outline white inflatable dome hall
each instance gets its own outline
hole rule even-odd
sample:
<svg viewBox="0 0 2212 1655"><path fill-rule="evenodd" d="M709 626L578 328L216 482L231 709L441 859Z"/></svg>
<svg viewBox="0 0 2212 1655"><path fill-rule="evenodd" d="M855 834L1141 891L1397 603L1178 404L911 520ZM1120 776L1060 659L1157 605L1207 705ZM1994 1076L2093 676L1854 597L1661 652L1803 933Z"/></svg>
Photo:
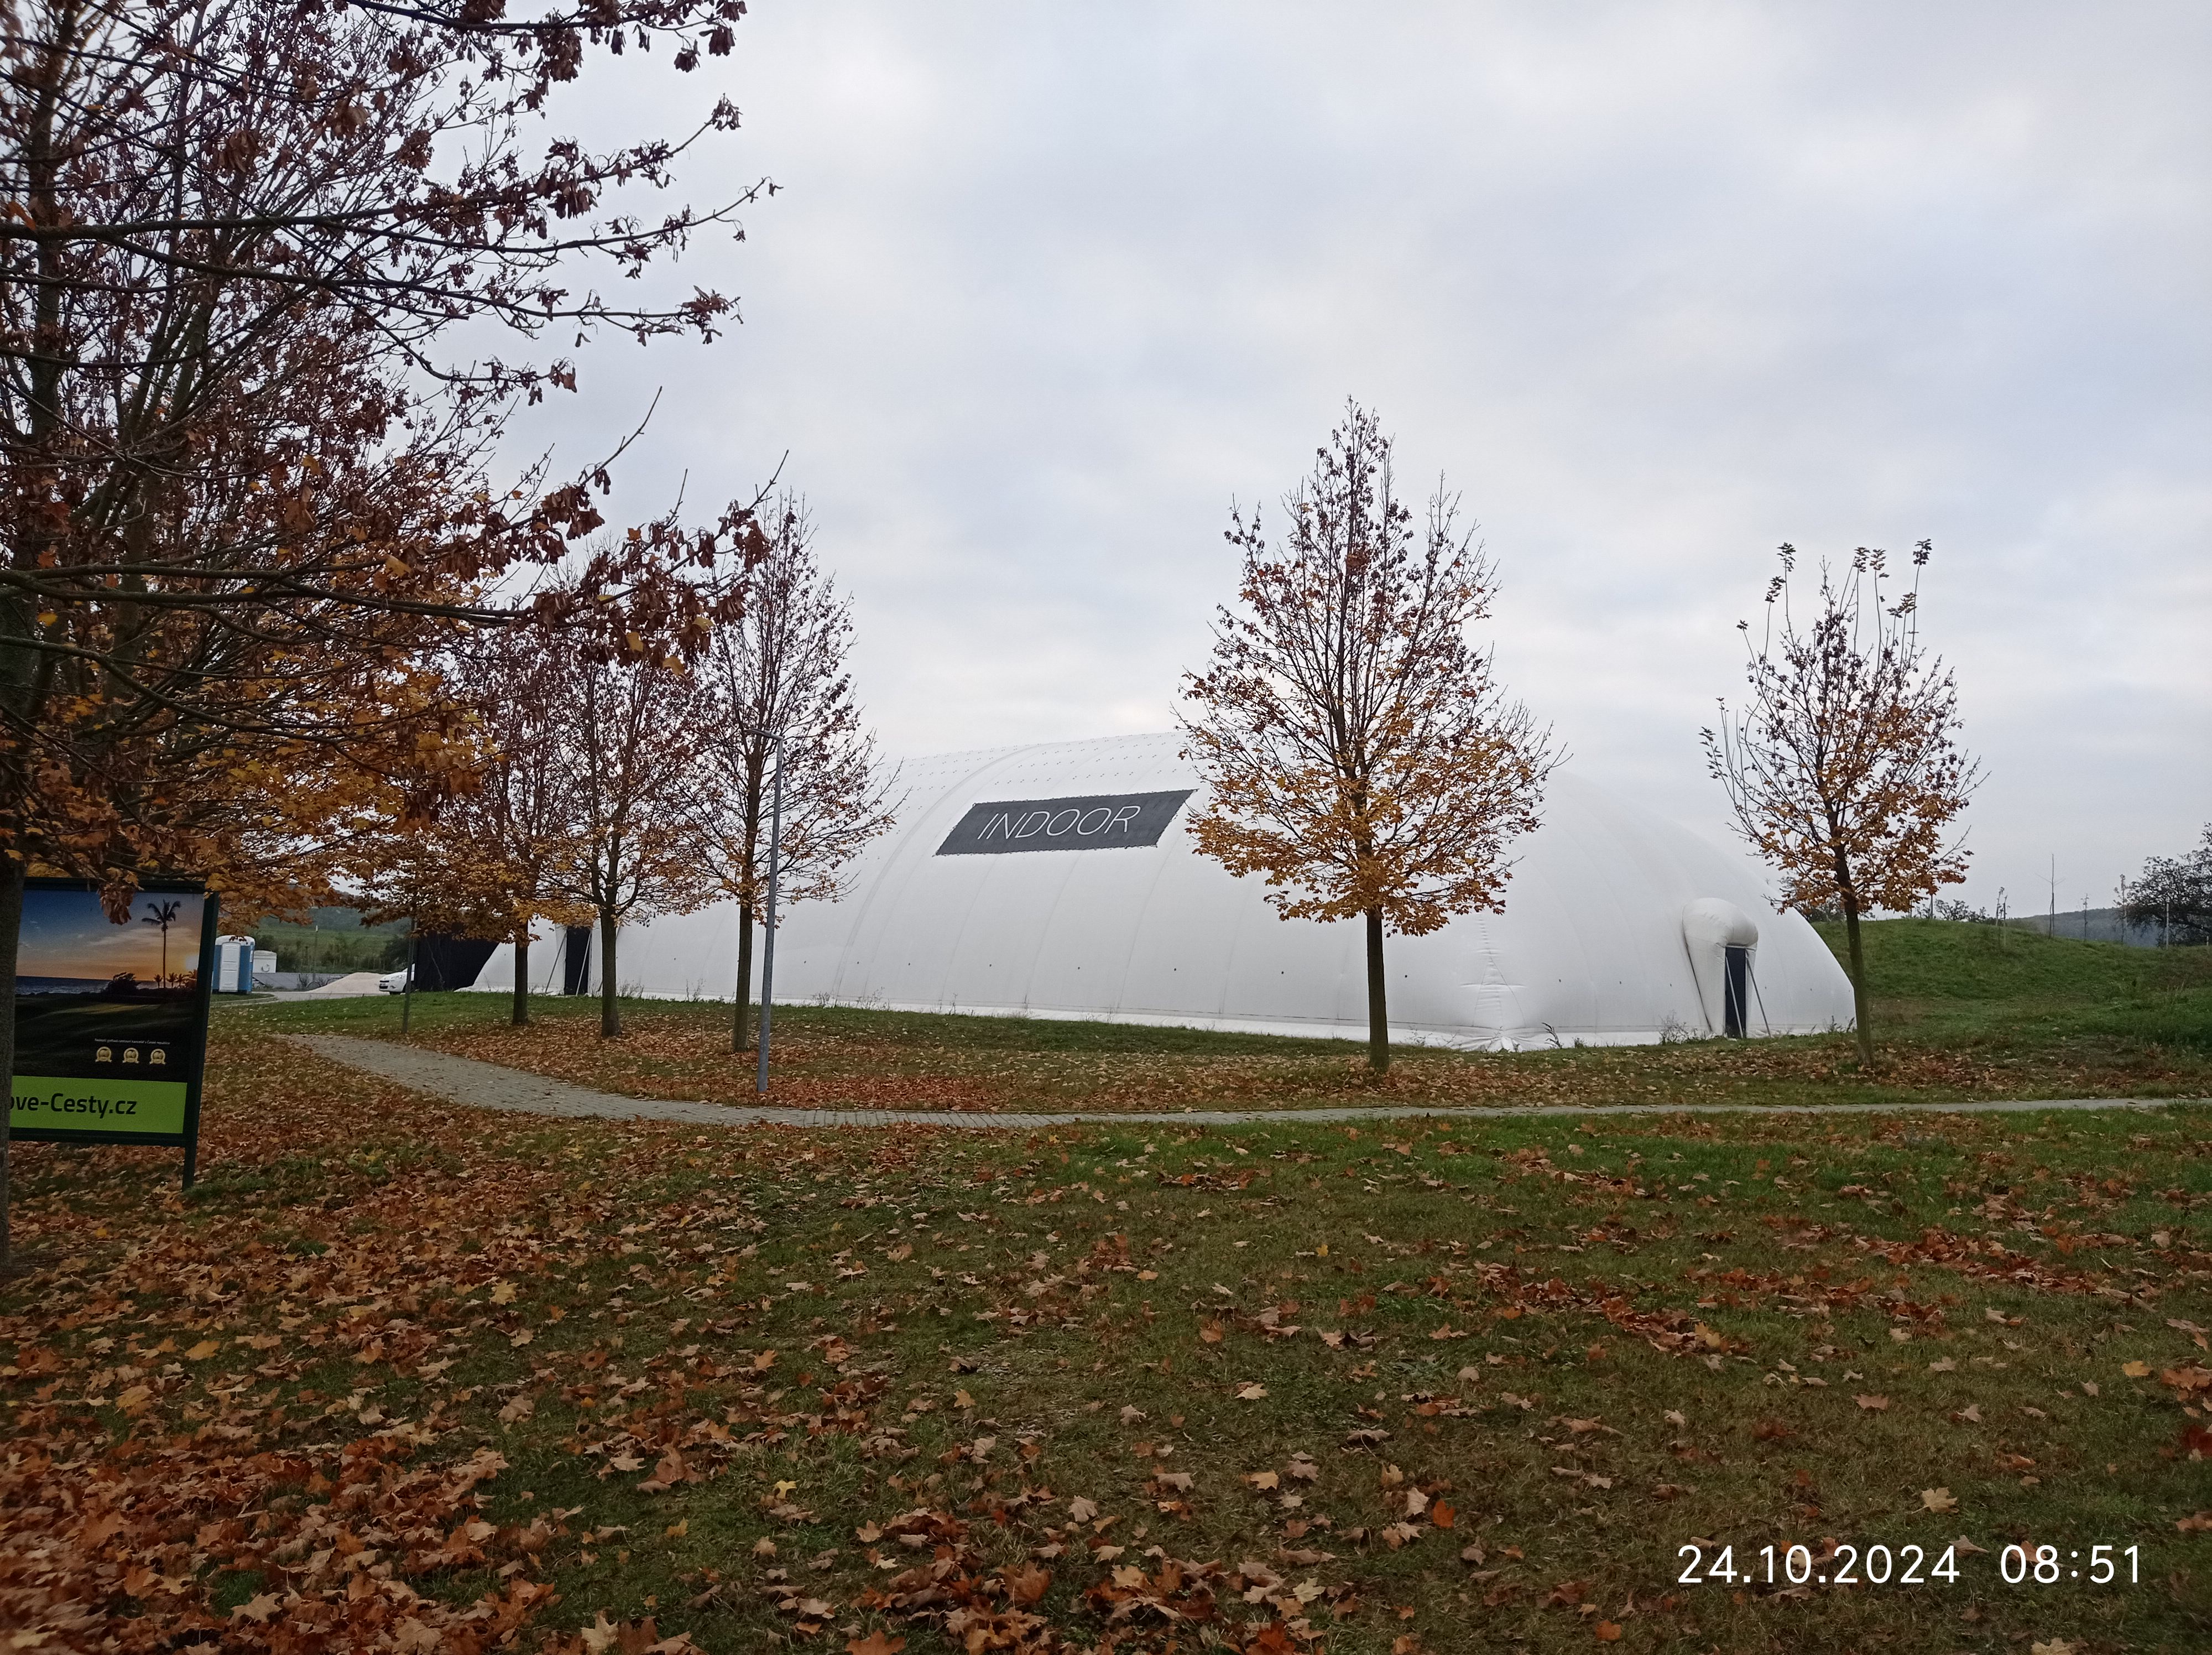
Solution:
<svg viewBox="0 0 2212 1655"><path fill-rule="evenodd" d="M1194 851L1185 824L1198 782L1171 733L949 754L906 764L899 820L853 867L847 897L788 910L776 944L776 1001L1100 1020L1364 1040L1366 1018L1363 927L1278 919L1258 878L1237 879ZM1386 945L1391 1032L1396 1041L1486 1049L1645 1043L1688 1035L1805 1033L1851 1025L1848 978L1803 918L1771 910L1758 864L1565 773L1548 782L1541 827L1517 844L1504 913L1465 916L1426 937L1390 937ZM737 908L726 904L625 930L619 952L623 991L649 996L728 1000L737 973ZM550 934L531 954L534 989L595 988ZM513 948L499 949L473 987L512 990Z"/></svg>

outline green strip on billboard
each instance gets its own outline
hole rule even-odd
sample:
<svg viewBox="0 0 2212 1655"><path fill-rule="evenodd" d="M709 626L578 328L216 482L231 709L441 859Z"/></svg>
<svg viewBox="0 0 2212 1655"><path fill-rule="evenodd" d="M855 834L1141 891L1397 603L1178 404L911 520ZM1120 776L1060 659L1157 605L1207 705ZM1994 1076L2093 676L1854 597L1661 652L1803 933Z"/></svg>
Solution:
<svg viewBox="0 0 2212 1655"><path fill-rule="evenodd" d="M18 1135L41 1129L52 1132L123 1132L182 1135L187 1124L188 1086L182 1081L163 1081L121 1077L93 1080L18 1075L13 1081L12 1131Z"/></svg>

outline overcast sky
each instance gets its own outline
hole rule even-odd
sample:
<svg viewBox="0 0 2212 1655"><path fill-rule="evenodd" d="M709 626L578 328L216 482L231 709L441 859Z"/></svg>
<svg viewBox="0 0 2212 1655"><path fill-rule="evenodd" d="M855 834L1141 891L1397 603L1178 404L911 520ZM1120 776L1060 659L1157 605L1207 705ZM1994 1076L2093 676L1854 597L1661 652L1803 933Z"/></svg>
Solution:
<svg viewBox="0 0 2212 1655"><path fill-rule="evenodd" d="M817 518L820 551L855 598L858 684L890 751L914 752L1163 728L1236 569L1221 536L1231 499L1276 501L1352 395L1382 413L1409 478L1448 474L1504 575L1490 632L1502 677L1571 747L1576 770L1718 835L1726 830L1696 741L1716 697L1741 686L1741 618L1754 618L1780 540L1814 554L1934 539L1924 628L1959 672L1967 738L1990 778L1970 812L1972 901L2041 912L2055 854L2060 908L2103 904L2148 854L2184 849L2212 812L2212 9L2196 3L1431 5L755 3L734 54L685 79L635 62L595 66L562 119L598 137L661 123L727 89L746 125L684 176L697 204L766 173L780 193L745 214L745 242L702 242L675 274L740 296L744 324L710 350L603 341L582 356L583 386L521 434L580 462L661 394L647 440L623 463L620 509L649 515L684 479L701 508L745 490L781 459Z"/></svg>

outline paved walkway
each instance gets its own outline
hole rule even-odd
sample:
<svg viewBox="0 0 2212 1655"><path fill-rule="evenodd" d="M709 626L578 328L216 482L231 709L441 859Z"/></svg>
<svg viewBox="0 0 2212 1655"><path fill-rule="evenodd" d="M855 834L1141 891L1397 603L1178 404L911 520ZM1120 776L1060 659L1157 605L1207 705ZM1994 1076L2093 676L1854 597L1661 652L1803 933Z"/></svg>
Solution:
<svg viewBox="0 0 2212 1655"><path fill-rule="evenodd" d="M727 1127L769 1123L800 1127L921 1125L968 1129L1024 1130L1088 1123L1230 1125L1261 1123L1335 1123L1430 1117L1486 1119L1697 1113L1834 1114L1838 1113L1995 1113L2156 1108L2191 1099L2081 1098L2054 1100L1753 1105L1644 1104L1542 1106L1506 1109L1414 1104L1281 1110L1196 1110L1148 1112L1021 1113L877 1110L823 1110L634 1098L586 1088L520 1070L416 1047L344 1036L301 1036L296 1039L328 1060L375 1074L414 1090L470 1105L579 1118L666 1121Z"/></svg>

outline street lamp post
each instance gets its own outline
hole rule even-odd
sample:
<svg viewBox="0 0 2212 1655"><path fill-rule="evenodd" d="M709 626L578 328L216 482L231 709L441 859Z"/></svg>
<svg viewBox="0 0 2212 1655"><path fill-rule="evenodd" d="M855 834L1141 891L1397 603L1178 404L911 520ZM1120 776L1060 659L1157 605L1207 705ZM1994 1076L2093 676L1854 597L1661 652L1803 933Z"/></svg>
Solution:
<svg viewBox="0 0 2212 1655"><path fill-rule="evenodd" d="M780 733L775 746L775 767L771 798L771 826L769 855L761 1002L760 1035L756 1086L757 1095L766 1096L769 1084L773 995L773 970L775 948L780 853L781 812L784 785L783 742Z"/></svg>

